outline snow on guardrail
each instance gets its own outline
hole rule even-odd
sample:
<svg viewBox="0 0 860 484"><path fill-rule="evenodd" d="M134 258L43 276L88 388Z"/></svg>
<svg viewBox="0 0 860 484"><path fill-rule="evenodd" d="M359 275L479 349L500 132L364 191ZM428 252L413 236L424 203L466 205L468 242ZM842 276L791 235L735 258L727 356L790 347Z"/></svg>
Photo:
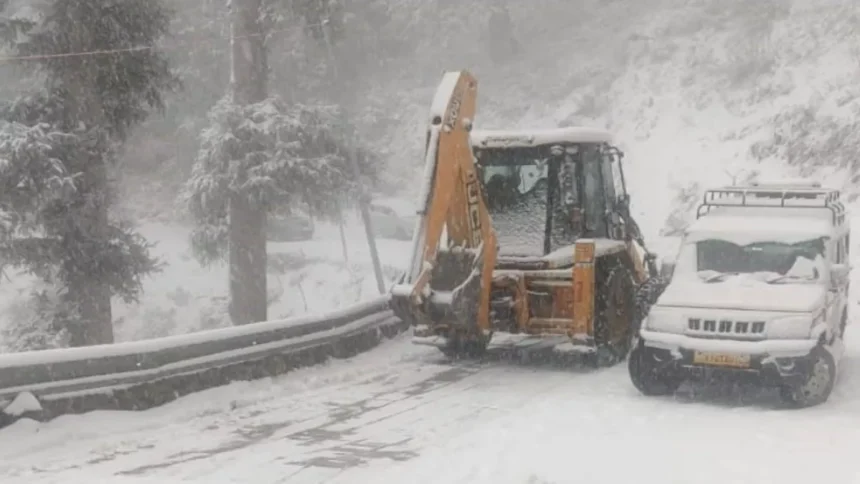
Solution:
<svg viewBox="0 0 860 484"><path fill-rule="evenodd" d="M323 315L306 316L149 340L89 347L39 351L0 355L0 427L22 416L49 419L59 415L97 410L140 410L160 405L186 394L241 380L255 379L284 373L298 367L319 363L331 357L348 357L376 346L381 339L394 336L406 328L390 309L388 295ZM28 413L6 412L14 402L33 396L42 407L36 413L30 403Z"/></svg>

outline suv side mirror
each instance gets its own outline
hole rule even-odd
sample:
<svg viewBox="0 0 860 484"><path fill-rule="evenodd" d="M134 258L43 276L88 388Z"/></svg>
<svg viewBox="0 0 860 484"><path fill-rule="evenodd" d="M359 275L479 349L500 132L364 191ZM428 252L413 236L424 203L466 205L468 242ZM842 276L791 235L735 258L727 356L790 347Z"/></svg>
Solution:
<svg viewBox="0 0 860 484"><path fill-rule="evenodd" d="M836 289L840 288L844 286L848 283L850 272L850 266L846 264L832 264L830 271L830 275L831 279L830 284L832 288Z"/></svg>
<svg viewBox="0 0 860 484"><path fill-rule="evenodd" d="M671 281L674 271L675 267L675 263L674 259L665 258L661 260L660 272L660 278L666 281Z"/></svg>

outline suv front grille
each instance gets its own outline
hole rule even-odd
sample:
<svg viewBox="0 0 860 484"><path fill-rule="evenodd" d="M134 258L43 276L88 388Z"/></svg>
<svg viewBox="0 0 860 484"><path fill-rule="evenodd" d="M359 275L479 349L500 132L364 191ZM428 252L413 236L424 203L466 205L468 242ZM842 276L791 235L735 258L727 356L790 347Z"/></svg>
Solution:
<svg viewBox="0 0 860 484"><path fill-rule="evenodd" d="M692 333L711 336L728 336L736 335L741 337L746 336L759 336L764 334L765 326L765 322L761 321L738 321L727 319L714 319L688 318L688 330Z"/></svg>

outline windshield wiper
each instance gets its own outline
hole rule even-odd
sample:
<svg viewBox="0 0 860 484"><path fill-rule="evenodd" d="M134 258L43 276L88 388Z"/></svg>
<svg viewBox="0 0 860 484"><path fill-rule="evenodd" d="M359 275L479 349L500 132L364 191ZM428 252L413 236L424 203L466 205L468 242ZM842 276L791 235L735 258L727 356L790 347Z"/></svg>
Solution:
<svg viewBox="0 0 860 484"><path fill-rule="evenodd" d="M810 276L801 276L785 274L786 275L781 275L773 278L767 279L765 282L768 284L776 284L784 282L788 280L792 280L811 281L815 280L817 278Z"/></svg>
<svg viewBox="0 0 860 484"><path fill-rule="evenodd" d="M730 272L726 273L711 271L711 273L704 275L700 274L699 278L701 278L703 282L707 283L720 282L724 281L726 277L731 276L735 276L739 274L738 272Z"/></svg>

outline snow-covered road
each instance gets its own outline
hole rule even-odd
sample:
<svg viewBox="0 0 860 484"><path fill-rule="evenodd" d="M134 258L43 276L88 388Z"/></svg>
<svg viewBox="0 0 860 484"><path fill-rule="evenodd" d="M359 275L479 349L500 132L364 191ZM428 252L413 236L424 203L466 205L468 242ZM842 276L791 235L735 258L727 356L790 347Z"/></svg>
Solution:
<svg viewBox="0 0 860 484"><path fill-rule="evenodd" d="M150 482L251 483L491 483L498 484L659 482L664 483L723 483L860 482L860 465L853 459L860 442L860 341L850 335L842 377L830 402L820 407L798 411L780 410L775 394L744 389L684 387L675 398L643 398L630 385L624 365L601 371L499 362L450 364L431 349L414 347L404 337L354 359L299 371L274 380L239 383L187 397L164 407L141 413L99 412L81 416L67 416L45 424L25 420L0 432L0 483Z"/></svg>

